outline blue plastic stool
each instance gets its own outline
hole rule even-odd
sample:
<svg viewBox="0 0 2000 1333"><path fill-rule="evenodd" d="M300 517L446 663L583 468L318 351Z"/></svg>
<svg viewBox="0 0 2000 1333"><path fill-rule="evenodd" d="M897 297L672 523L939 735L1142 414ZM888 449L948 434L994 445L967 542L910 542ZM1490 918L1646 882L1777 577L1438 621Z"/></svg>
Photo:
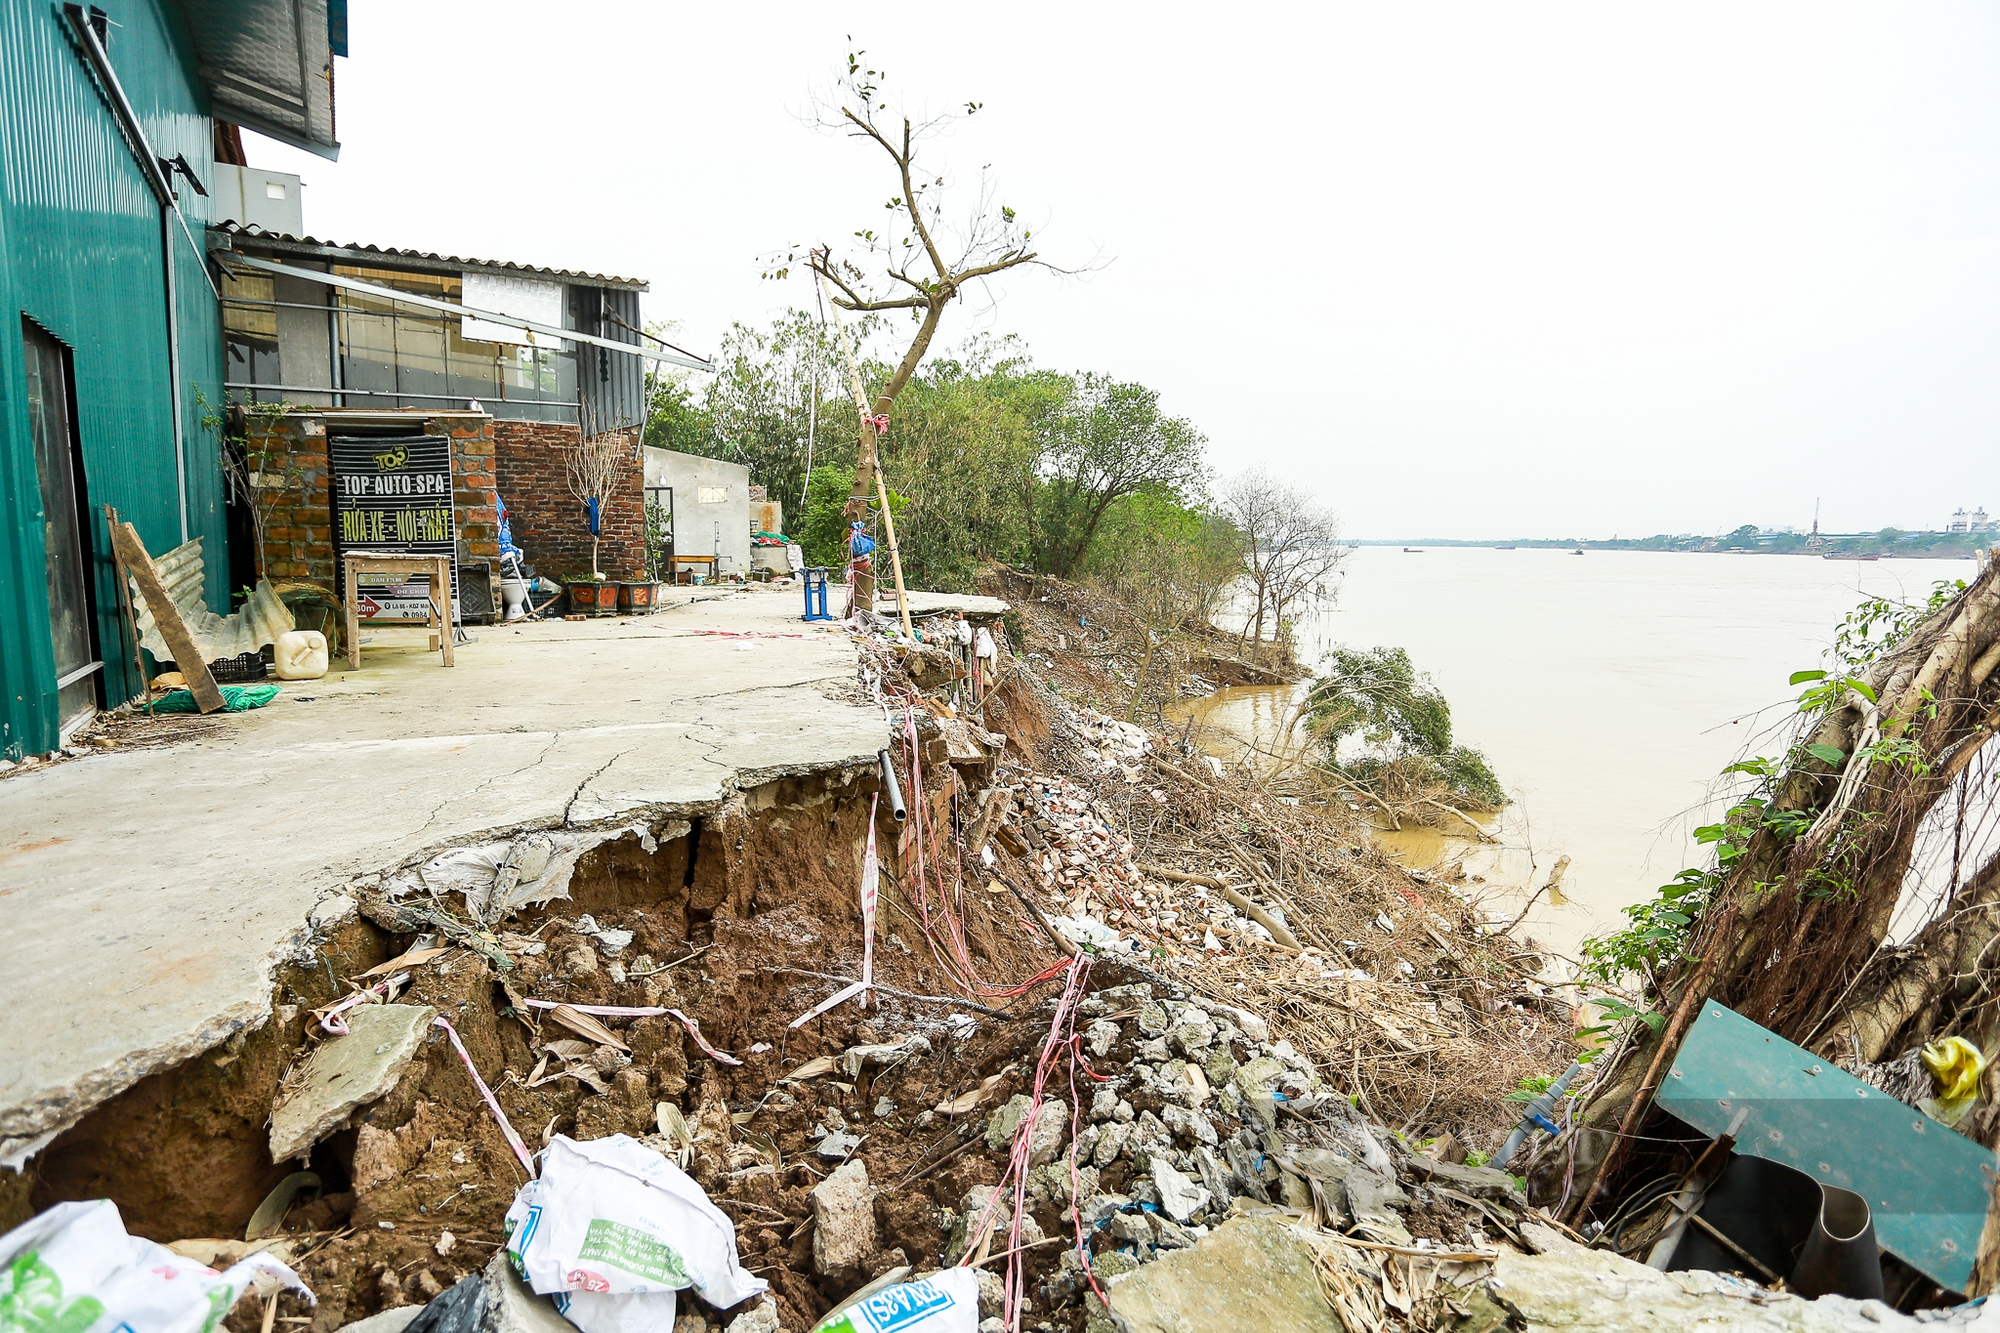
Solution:
<svg viewBox="0 0 2000 1333"><path fill-rule="evenodd" d="M801 571L804 591L805 612L801 619L808 622L817 621L829 621L836 619L828 612L828 569L824 567L809 567Z"/></svg>

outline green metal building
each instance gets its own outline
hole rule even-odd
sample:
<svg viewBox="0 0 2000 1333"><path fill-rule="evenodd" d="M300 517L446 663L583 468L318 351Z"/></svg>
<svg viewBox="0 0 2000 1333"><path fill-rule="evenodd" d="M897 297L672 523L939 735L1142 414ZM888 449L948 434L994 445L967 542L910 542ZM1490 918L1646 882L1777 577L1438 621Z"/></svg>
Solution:
<svg viewBox="0 0 2000 1333"><path fill-rule="evenodd" d="M54 0L0 0L0 759L56 749L69 727L144 690L119 602L104 507L112 506L156 556L195 536L203 540L211 608L228 610L225 501L216 434L202 405L223 403L223 349L213 278L201 246L209 216L204 190L220 145L227 156L239 125L331 157L335 154L332 56L345 54L345 0L114 0L87 8Z"/></svg>

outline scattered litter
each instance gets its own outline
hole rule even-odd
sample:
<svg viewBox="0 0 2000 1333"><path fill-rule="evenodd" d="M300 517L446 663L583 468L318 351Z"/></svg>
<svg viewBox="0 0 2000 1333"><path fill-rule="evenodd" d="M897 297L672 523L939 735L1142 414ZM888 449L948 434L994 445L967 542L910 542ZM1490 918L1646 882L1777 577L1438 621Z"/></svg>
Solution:
<svg viewBox="0 0 2000 1333"><path fill-rule="evenodd" d="M979 1286L977 1274L969 1268L953 1267L919 1280L891 1286L834 1311L813 1328L816 1333L974 1333L979 1324Z"/></svg>
<svg viewBox="0 0 2000 1333"><path fill-rule="evenodd" d="M535 1172L533 1157L521 1140L486 1083L482 1079L449 1020L441 1015L433 1020L434 1025L443 1029L466 1068L486 1105L497 1121L509 1145L526 1170L532 1182Z"/></svg>
<svg viewBox="0 0 2000 1333"><path fill-rule="evenodd" d="M712 1046L700 1032L699 1023L679 1009L664 1007L575 1005L527 998L524 1003L531 1007L549 1010L552 1016L583 1035L588 1036L602 1044L628 1049L625 1043L600 1024L591 1023L591 1029L604 1035L600 1038L577 1026L577 1021L589 1022L587 1015L629 1017L670 1016L679 1021L704 1052L717 1061L734 1066L741 1066L741 1060Z"/></svg>
<svg viewBox="0 0 2000 1333"><path fill-rule="evenodd" d="M290 1174L276 1185L253 1214L245 1230L245 1241L257 1241L278 1231L290 1206L298 1194L307 1190L318 1190L321 1186L321 1178L313 1172L303 1171Z"/></svg>
<svg viewBox="0 0 2000 1333"><path fill-rule="evenodd" d="M219 1273L154 1242L127 1234L118 1207L109 1200L58 1203L0 1238L0 1327L32 1333L83 1333L97 1327L141 1333L209 1333L261 1272L312 1304L314 1296L291 1269L266 1252L253 1253Z"/></svg>

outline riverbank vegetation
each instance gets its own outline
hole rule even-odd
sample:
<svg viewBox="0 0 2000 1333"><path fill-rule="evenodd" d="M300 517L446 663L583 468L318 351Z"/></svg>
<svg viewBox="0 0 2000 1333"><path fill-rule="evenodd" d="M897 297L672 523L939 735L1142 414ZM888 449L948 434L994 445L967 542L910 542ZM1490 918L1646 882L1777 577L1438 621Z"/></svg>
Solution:
<svg viewBox="0 0 2000 1333"><path fill-rule="evenodd" d="M1570 1216L1582 1217L1597 1197L1620 1199L1639 1179L1679 1169L1654 1142L1652 1095L1700 1003L1713 999L1910 1103L1936 1095L1917 1061L1920 1052L1956 1036L1981 1053L2000 1044L2000 912L2000 805L1993 739L2000 723L2000 569L1990 558L1971 583L1941 582L1927 600L1866 602L1841 625L1827 665L1794 674L1801 698L1781 752L1733 764L1728 775L1745 782L1721 820L1697 832L1715 855L1628 911L1628 927L1584 945L1589 969L1602 979L1636 978L1644 996L1575 1116L1590 1132L1570 1137L1536 1172L1549 1191L1571 1197ZM1972 1102L1955 1107L1949 1123L1984 1146L2000 1146L2000 1062L1991 1062Z"/></svg>

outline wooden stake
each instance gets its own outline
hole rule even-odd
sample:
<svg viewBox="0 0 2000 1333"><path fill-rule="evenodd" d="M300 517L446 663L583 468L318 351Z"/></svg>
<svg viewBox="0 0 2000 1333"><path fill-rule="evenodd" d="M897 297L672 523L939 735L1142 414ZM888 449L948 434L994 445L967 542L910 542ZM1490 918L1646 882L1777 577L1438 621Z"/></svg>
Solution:
<svg viewBox="0 0 2000 1333"><path fill-rule="evenodd" d="M902 629L905 637L914 643L914 635L909 612L895 529L880 464L879 457L875 469L875 482L881 506L896 588Z"/></svg>
<svg viewBox="0 0 2000 1333"><path fill-rule="evenodd" d="M130 570L165 642L174 655L175 664L183 675L200 711L204 714L224 708L224 702L207 664L199 654L144 545L129 522L120 522L112 526L114 550Z"/></svg>
<svg viewBox="0 0 2000 1333"><path fill-rule="evenodd" d="M151 683L144 669L141 639L131 598L127 567L116 549L115 532L119 522L116 509L106 503L103 508L108 527L114 534L114 567L124 624L131 630L133 641L132 648L136 671L146 703L146 712L149 717L154 716Z"/></svg>

